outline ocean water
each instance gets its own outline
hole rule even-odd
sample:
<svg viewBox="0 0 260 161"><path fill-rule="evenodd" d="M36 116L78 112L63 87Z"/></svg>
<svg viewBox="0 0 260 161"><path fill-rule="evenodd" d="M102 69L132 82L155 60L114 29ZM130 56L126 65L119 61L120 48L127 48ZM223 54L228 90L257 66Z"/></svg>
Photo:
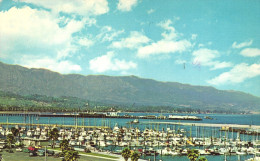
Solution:
<svg viewBox="0 0 260 161"><path fill-rule="evenodd" d="M236 139L237 137L236 133L226 132L220 132L218 127L196 127L176 125L163 124L153 123L154 122L175 122L179 123L184 122L207 123L222 124L233 124L256 125L260 125L260 115L236 115L214 114L194 114L194 116L202 117L203 121L177 120L168 120L146 119L139 119L140 124L132 125L128 122L133 121L133 119L103 118L76 118L42 117L33 117L11 116L0 116L0 122L25 123L55 124L60 125L64 124L71 125L76 125L104 126L108 126L112 128L116 125L120 127L136 127L142 130L146 128L160 130L166 130L166 128L170 128L176 131L179 129L184 129L187 133L188 136L191 135L194 137L208 137L212 136L217 137L225 136L229 138L233 138ZM158 155L155 160L172 161L190 161L186 156L162 156ZM236 161L240 160L242 161L252 157L252 155L240 156L234 155L236 156L227 156L226 159L227 161ZM161 113L120 113L120 115L125 115L125 114L137 116L151 115L155 115L157 116L162 115L167 116L171 114L167 113L167 114ZM220 161L225 160L225 157L223 155L217 156L213 156L209 155L205 157L210 161ZM247 140L249 141L258 139L259 141L259 136L242 135L241 133L240 138L242 140ZM154 156L141 157L144 159L149 159L154 160ZM213 118L213 120L205 119L204 120L204 116L208 116ZM179 115L184 115L182 114L176 114Z"/></svg>

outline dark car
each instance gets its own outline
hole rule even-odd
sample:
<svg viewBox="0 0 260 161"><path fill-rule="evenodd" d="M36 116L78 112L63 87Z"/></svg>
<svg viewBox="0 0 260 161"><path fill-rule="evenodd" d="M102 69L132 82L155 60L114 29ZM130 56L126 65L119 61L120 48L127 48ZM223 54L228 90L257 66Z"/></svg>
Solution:
<svg viewBox="0 0 260 161"><path fill-rule="evenodd" d="M47 149L47 154L52 156L56 153L54 151L48 150Z"/></svg>
<svg viewBox="0 0 260 161"><path fill-rule="evenodd" d="M30 157L37 156L37 153L33 151L29 153L29 155Z"/></svg>
<svg viewBox="0 0 260 161"><path fill-rule="evenodd" d="M55 155L54 153L54 158L59 158L60 157L60 153L56 153Z"/></svg>

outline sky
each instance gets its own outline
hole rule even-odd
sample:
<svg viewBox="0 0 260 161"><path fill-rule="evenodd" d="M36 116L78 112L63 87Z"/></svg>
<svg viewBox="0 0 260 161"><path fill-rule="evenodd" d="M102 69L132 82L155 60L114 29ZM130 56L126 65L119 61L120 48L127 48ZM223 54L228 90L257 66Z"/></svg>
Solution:
<svg viewBox="0 0 260 161"><path fill-rule="evenodd" d="M75 73L85 75L99 75L122 76L134 75L139 77L168 82L178 82L191 85L210 86L223 90L236 90L260 96L260 0L254 0L174 0L43 0L0 0L0 61L9 64L16 64L31 68L44 68L64 74Z"/></svg>

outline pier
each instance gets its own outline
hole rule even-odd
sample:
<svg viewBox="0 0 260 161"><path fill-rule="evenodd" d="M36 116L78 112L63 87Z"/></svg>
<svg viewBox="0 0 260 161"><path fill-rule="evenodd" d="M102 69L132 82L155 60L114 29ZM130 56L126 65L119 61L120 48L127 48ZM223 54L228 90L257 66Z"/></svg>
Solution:
<svg viewBox="0 0 260 161"><path fill-rule="evenodd" d="M106 126L93 126L77 125L71 125L55 124L37 124L21 123L14 123L0 122L0 127L1 125L14 126L28 126L43 127L58 127L73 128L83 128L96 129L98 128L103 129L107 129L110 127Z"/></svg>
<svg viewBox="0 0 260 161"><path fill-rule="evenodd" d="M186 120L199 121L203 120L199 117L195 116L184 116L170 115L169 117L163 116L148 115L144 116L140 116L126 115L122 116L118 115L110 115L106 113L64 113L60 114L54 113L44 113L34 112L18 113L20 112L15 113L11 113L3 112L5 113L0 113L0 116L23 116L29 117L27 116L42 117L69 117L88 118L111 118L130 119L149 119L168 120Z"/></svg>
<svg viewBox="0 0 260 161"><path fill-rule="evenodd" d="M176 125L191 126L209 127L226 127L241 128L247 128L256 129L260 129L260 126L258 125L249 125L233 124L220 124L198 123L192 123L170 122L141 122L144 124L161 124Z"/></svg>

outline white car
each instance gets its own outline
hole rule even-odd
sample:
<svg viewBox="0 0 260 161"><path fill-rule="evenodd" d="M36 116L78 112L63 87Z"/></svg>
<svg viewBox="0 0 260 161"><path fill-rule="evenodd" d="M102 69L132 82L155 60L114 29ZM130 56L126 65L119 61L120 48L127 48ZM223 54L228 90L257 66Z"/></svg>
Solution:
<svg viewBox="0 0 260 161"><path fill-rule="evenodd" d="M22 152L22 148L19 147L15 150L18 152Z"/></svg>

